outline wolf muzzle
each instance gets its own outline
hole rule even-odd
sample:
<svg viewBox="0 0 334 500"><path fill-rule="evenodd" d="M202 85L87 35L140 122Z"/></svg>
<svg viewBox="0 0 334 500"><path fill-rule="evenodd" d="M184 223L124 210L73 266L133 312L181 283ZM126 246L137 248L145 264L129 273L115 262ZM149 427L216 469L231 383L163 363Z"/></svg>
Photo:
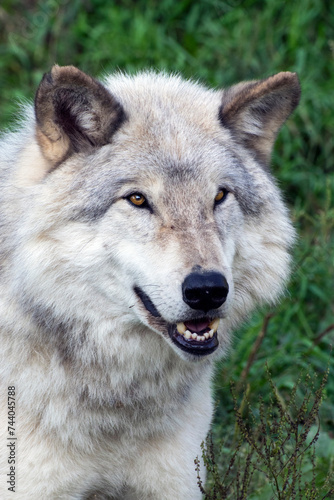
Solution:
<svg viewBox="0 0 334 500"><path fill-rule="evenodd" d="M217 331L219 319L214 312L226 301L229 290L229 286L225 278L221 273L214 271L200 271L197 269L184 278L182 285L182 297L184 302L192 309L203 312L203 316L189 320L181 321L176 324L169 324L167 327L170 338L177 347L186 352L197 356L201 356L210 354L217 349L218 345ZM140 288L137 286L133 289L148 312L153 316L157 318L162 317L148 295Z"/></svg>

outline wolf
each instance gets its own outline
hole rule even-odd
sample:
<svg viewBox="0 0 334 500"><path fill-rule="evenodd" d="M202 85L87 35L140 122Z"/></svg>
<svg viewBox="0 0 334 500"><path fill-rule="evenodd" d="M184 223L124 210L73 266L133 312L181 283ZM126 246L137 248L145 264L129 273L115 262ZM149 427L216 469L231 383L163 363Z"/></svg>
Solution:
<svg viewBox="0 0 334 500"><path fill-rule="evenodd" d="M298 103L301 92L297 75L286 71L262 80L244 82L222 90L213 90L179 76L146 71L130 76L120 73L96 80L73 66L55 66L43 78L36 93L34 105L24 107L18 129L3 134L0 143L0 377L1 382L0 499L199 500L202 496L198 487L194 463L211 423L213 408L210 388L215 361L228 353L233 331L257 305L277 300L288 277L294 232L289 213L269 169L272 148L278 131Z"/></svg>

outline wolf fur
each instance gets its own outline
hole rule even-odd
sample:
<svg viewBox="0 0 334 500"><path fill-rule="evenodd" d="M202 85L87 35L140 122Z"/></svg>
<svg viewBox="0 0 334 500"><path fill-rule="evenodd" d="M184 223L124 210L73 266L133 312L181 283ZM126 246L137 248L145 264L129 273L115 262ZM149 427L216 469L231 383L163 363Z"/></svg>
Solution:
<svg viewBox="0 0 334 500"><path fill-rule="evenodd" d="M298 103L300 91L297 75L285 71L264 80L242 83L225 90L209 90L198 84L173 76L145 72L132 77L121 74L108 77L101 83L75 68L55 66L41 81L33 107L24 108L20 130L3 135L0 144L0 343L1 411L0 442L0 498L32 499L195 500L201 498L193 462L210 427L212 412L210 386L215 360L227 354L233 330L256 305L276 300L289 274L289 250L295 235L285 206L268 168L272 147L279 129ZM188 277L200 280L210 273L220 281L217 305L207 307L186 296L185 283ZM9 490L7 387L15 386L16 435L15 494ZM175 325L198 325L220 319L217 334L205 341L186 339Z"/></svg>

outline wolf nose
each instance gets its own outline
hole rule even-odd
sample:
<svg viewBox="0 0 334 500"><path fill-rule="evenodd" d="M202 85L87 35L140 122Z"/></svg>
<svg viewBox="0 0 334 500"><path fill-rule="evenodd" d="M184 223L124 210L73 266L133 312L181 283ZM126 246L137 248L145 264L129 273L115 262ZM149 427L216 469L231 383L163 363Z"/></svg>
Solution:
<svg viewBox="0 0 334 500"><path fill-rule="evenodd" d="M186 277L182 285L183 301L193 309L206 311L219 308L226 300L228 294L229 288L228 284L224 276L220 273L212 271L207 272L193 272Z"/></svg>

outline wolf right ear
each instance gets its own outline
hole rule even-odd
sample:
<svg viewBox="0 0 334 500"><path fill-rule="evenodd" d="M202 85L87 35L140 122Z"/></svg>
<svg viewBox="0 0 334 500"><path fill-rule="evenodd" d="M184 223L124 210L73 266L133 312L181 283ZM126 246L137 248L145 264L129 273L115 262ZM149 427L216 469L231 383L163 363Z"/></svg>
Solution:
<svg viewBox="0 0 334 500"><path fill-rule="evenodd" d="M222 104L219 113L219 118L223 126L228 127L236 141L241 143L252 150L257 158L266 166L269 162L272 148L279 129L299 102L301 90L298 78L296 73L282 72L264 80L244 82L231 87L223 92Z"/></svg>
<svg viewBox="0 0 334 500"><path fill-rule="evenodd" d="M50 171L72 154L76 152L87 151L95 147L99 147L111 142L111 138L126 116L121 106L102 84L73 66L61 67L55 64L50 73L44 75L36 94L35 101L35 112L37 125L36 136L43 155L50 163Z"/></svg>

